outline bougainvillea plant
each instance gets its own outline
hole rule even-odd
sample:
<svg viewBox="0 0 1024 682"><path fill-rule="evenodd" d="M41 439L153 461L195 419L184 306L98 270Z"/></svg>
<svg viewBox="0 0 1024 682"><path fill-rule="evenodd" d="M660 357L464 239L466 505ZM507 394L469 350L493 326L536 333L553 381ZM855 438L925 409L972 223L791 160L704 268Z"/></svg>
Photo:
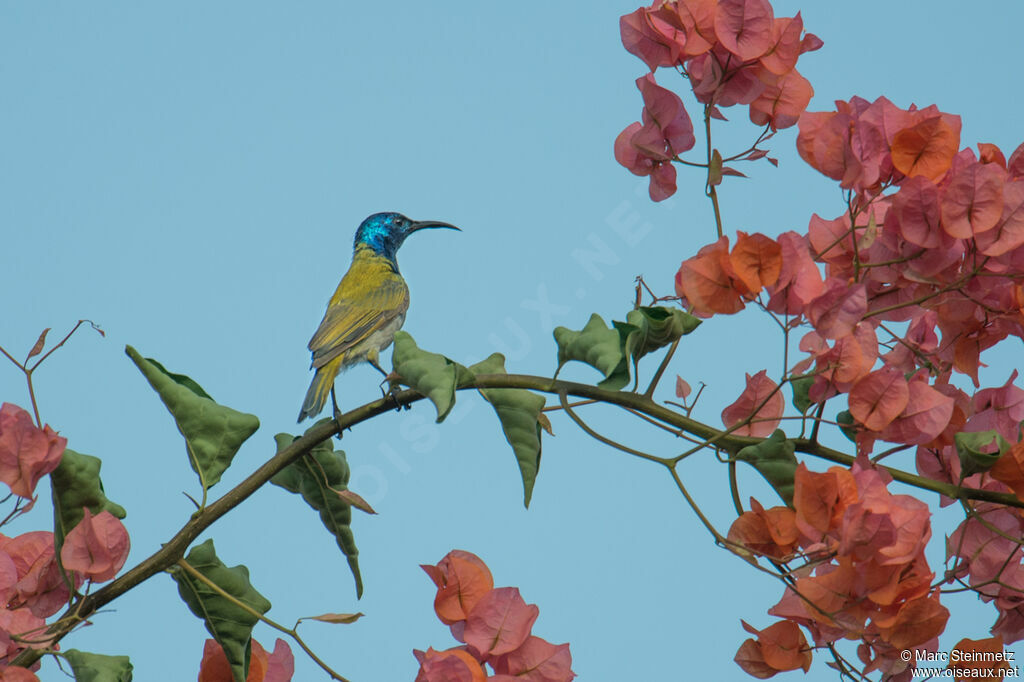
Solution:
<svg viewBox="0 0 1024 682"><path fill-rule="evenodd" d="M920 652L934 654L952 616L944 598L951 592L973 592L995 610L987 637L957 642L944 677L963 679L1008 674L1004 646L1024 639L1024 395L1015 369L984 386L979 372L991 347L1024 338L1024 145L1008 154L989 142L962 147L960 118L931 106L902 108L886 98L840 101L829 111L807 112L814 90L796 68L802 56L823 46L797 16L779 19L767 0L674 0L640 8L620 18L622 44L647 67L636 80L644 107L614 142L614 157L632 173L648 178L650 198L660 202L678 191L677 167L698 168L715 217L701 248L682 254L671 295L658 296L640 279L635 307L610 325L595 313L582 329L556 328L557 366L553 377L509 374L499 353L469 367L419 347L408 333L395 333L390 394L313 425L303 435L277 434L277 451L217 500L209 494L260 420L215 402L196 382L127 347L126 353L167 408L186 444L187 463L199 479L194 511L157 551L126 569L129 545L124 509L105 496L98 459L74 451L39 415L31 375L73 332L44 353L46 331L21 362L0 346L0 352L26 375L31 412L6 402L0 405L0 478L9 488L12 507L0 526L34 508L39 481L50 478L54 527L0 539L0 680L32 682L42 656L52 656L78 680L130 680L129 657L61 649L61 642L121 595L156 575L169 574L184 603L210 633L199 662L201 682L285 682L294 676L292 648L279 638L270 652L251 636L259 622L285 635L333 680L347 680L309 648L297 630L303 621L352 625L362 613L331 613L300 617L291 628L267 618L271 603L252 586L246 566L226 566L200 534L268 482L313 507L349 567L358 599L363 583L352 526L352 509L375 513L349 486L346 453L333 448L332 437L394 409L429 399L442 423L462 390L476 392L493 408L522 478L525 505L529 505L540 466L541 440L556 411L605 445L664 468L718 545L779 580L782 594L765 608L773 621L759 628L750 613L737 625L737 665L759 679L816 665L821 657L845 679L911 680ZM575 677L569 648L532 634L539 611L511 587L495 588L489 568L475 555L457 549L424 569L436 587L434 610L459 644L443 650L414 651L419 682L567 682ZM742 162L775 162L764 145L779 131L796 126L799 158L838 184L844 201L832 219L809 215L807 231L727 230L717 191ZM653 398L683 336L750 308L770 317L779 328L782 373L746 366L744 391L706 424L692 417L697 399L684 376L675 377L677 403ZM725 533L716 529L690 495L678 468L698 451L712 451L727 467L736 516ZM693 445L682 453L656 454L614 440L587 422L585 409L610 404ZM745 150L724 154L713 145L712 130L739 104L760 132ZM939 505L958 505L964 516L945 536L945 566L930 566L924 550L940 538L931 509L916 492L938 493ZM768 481L782 502L771 506L739 495L736 462L747 462ZM568 362L585 362L604 375L596 385L559 380L557 371ZM639 361L654 352L662 358L646 390L639 389ZM702 132L695 129L678 87L701 108Z"/></svg>
<svg viewBox="0 0 1024 682"><path fill-rule="evenodd" d="M704 167L717 222L717 239L683 260L675 278L675 298L688 312L703 319L756 307L777 321L788 353L791 338L803 355L774 379L765 370L749 375L744 393L722 412L722 423L732 434L765 438L761 451L745 454L773 482L787 504L766 509L753 499L728 532L729 547L752 561L766 560L786 583L783 597L769 612L782 620L762 630L743 625L755 637L743 643L735 660L756 678L811 665L812 650L829 650L841 671L859 667L841 658L832 645L844 639L859 640L860 674L880 670L890 679L910 679L912 663L900 654L905 650L935 650L950 614L941 601L944 591L971 589L997 609L991 638L963 645L981 650L1024 639L1024 525L1019 502L1024 499L1024 393L1013 370L1002 386L980 387L978 371L983 351L1005 340L1024 337L1024 145L1008 156L992 143L961 149L960 118L931 106L900 108L887 99L839 101L833 111L807 112L812 87L795 69L799 57L823 43L803 30L801 17L776 18L767 0L677 0L641 8L621 18L622 44L651 70L637 81L644 99L643 122L629 125L615 142L616 159L633 173L650 176L650 197L658 202L676 192L676 164ZM733 241L723 229L715 188L731 170L721 164L765 157L758 145L777 129L798 125L797 150L804 161L839 184L846 201L835 219L810 216L807 231L768 236L737 231ZM905 449L916 452L916 474L900 480L944 493L942 504L961 503L966 518L947 539L947 567L937 575L923 554L932 533L929 506L915 497L888 491L892 476L879 462ZM725 158L711 146L711 120L724 118L722 108L747 104L751 122L766 127L750 150ZM817 455L822 426L838 427L856 445L855 463L816 474L794 458L794 449ZM705 113L708 157L696 162L679 156L695 146L694 131L680 97L653 80L658 68L680 73ZM807 434L791 440L778 429L787 407L781 388L787 383Z"/></svg>
<svg viewBox="0 0 1024 682"><path fill-rule="evenodd" d="M571 670L572 660L568 644L555 645L531 633L539 612L538 606L526 604L515 587L495 588L490 570L478 556L466 551L452 550L436 565L421 566L437 587L434 607L438 618L450 627L453 637L464 645L440 651L414 651L421 668L415 682L446 682L452 679L473 682L569 682L577 676Z"/></svg>

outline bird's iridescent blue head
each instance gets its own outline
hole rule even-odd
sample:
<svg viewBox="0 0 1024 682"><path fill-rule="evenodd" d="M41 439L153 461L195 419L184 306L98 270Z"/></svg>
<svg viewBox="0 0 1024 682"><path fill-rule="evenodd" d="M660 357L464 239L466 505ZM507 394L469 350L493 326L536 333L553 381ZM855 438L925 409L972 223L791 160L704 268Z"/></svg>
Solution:
<svg viewBox="0 0 1024 682"><path fill-rule="evenodd" d="M386 212L373 214L365 219L356 231L354 246L358 249L360 245L365 245L371 249L377 254L394 262L396 253L408 235L418 230L430 228L447 228L457 230L461 229L445 222L435 221L415 221L399 213Z"/></svg>

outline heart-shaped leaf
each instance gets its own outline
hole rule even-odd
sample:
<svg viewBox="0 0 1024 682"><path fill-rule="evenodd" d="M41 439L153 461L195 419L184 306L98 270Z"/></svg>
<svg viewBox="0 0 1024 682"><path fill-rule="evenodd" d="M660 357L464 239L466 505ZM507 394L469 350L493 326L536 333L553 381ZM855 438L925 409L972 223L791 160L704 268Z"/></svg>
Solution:
<svg viewBox="0 0 1024 682"><path fill-rule="evenodd" d="M126 346L126 352L156 391L174 418L179 430L185 438L190 464L199 476L204 489L208 489L218 482L240 447L259 427L259 420L254 415L243 413L216 403L209 396L195 381L184 375L170 373L157 362L143 358L132 346Z"/></svg>
<svg viewBox="0 0 1024 682"><path fill-rule="evenodd" d="M529 506L541 459L541 449L542 411L546 400L541 396L524 389L504 388L492 388L479 391L493 407L499 419L506 439L513 449L520 471L524 488L524 506ZM483 361L468 368L468 372L475 374L505 374L504 357L496 352Z"/></svg>
<svg viewBox="0 0 1024 682"><path fill-rule="evenodd" d="M392 358L394 371L401 377L403 382L430 400L437 410L437 423L443 422L455 404L455 388L458 371L457 364L443 355L421 350L408 332L398 331L394 337L394 348Z"/></svg>
<svg viewBox="0 0 1024 682"><path fill-rule="evenodd" d="M193 613L204 621L207 630L222 647L229 663L235 682L245 682L248 674L251 651L251 633L258 619L253 613L221 595L213 588L190 573L180 566L175 566L168 570L178 585L179 595ZM251 586L247 567L241 565L229 568L217 557L212 539L192 548L185 560L193 568L221 590L259 614L265 614L271 607L271 603Z"/></svg>
<svg viewBox="0 0 1024 682"><path fill-rule="evenodd" d="M629 359L624 349L626 337L638 328L620 322L618 328L609 328L601 317L595 312L582 330L576 331L561 326L554 329L554 337L558 347L559 370L567 362L574 360L584 362L601 372L605 377L597 386L610 390L618 390L628 385L630 378Z"/></svg>
<svg viewBox="0 0 1024 682"><path fill-rule="evenodd" d="M340 493L347 491L350 470L344 452L334 450L330 440L319 443L306 455L293 462L272 477L270 482L291 492L301 495L308 505L317 511L324 526L333 536L346 558L356 584L357 598L362 596L363 586L358 561L358 551L351 528L352 506ZM297 437L283 433L274 437L279 451L290 445Z"/></svg>

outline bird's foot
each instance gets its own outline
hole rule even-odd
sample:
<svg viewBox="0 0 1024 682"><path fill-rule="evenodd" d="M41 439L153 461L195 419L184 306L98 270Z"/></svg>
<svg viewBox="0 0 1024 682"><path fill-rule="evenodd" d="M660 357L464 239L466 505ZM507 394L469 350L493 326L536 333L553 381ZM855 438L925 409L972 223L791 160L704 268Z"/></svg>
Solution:
<svg viewBox="0 0 1024 682"><path fill-rule="evenodd" d="M400 389L401 383L401 377L397 374L393 372L386 375L380 386L382 393L382 398L386 400L389 398L394 401L396 407L396 411L400 411L404 407L409 410L409 405L401 402L397 397L397 393ZM385 383L388 387L386 391L384 387Z"/></svg>
<svg viewBox="0 0 1024 682"><path fill-rule="evenodd" d="M342 417L342 413L336 407L333 412L332 417L336 423L340 423L340 418ZM343 435L343 430L339 428L339 432L334 436L339 440L341 440Z"/></svg>
<svg viewBox="0 0 1024 682"><path fill-rule="evenodd" d="M332 409L332 418L340 424L340 418L342 414L337 404L334 388L332 387L331 393ZM344 432L340 429L336 436L337 440L341 440Z"/></svg>

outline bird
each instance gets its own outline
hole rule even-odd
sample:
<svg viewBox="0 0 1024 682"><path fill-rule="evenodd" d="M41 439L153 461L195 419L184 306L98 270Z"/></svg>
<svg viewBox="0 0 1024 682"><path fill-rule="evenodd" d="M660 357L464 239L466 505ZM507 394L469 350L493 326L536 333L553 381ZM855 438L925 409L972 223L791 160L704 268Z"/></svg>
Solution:
<svg viewBox="0 0 1024 682"><path fill-rule="evenodd" d="M308 344L312 357L311 369L315 369L315 374L304 400L298 421L318 415L331 396L335 419L340 414L334 394L334 381L339 372L365 360L387 377L387 373L379 366L379 353L391 345L395 334L403 325L409 305L409 290L396 261L396 253L409 235L423 229L434 228L461 229L446 222L429 220L417 221L395 212L383 212L371 215L362 221L355 234L352 262L329 301L323 319Z"/></svg>

